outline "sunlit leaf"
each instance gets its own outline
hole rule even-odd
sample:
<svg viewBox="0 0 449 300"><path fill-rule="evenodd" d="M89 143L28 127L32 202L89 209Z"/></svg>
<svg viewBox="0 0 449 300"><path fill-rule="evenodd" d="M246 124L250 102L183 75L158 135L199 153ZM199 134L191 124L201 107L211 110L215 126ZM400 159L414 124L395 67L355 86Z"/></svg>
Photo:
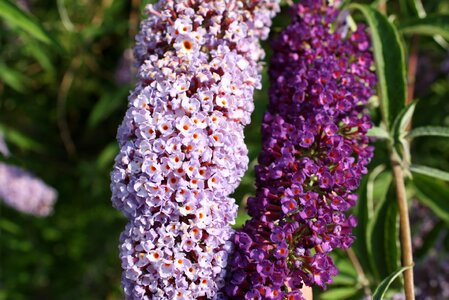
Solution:
<svg viewBox="0 0 449 300"><path fill-rule="evenodd" d="M423 5L420 0L400 0L400 4L401 10L403 10L407 16L411 16L418 17L422 18L426 16L426 13L424 9Z"/></svg>
<svg viewBox="0 0 449 300"><path fill-rule="evenodd" d="M406 165L410 164L410 153L409 144L405 137L407 135L408 127L412 119L416 106L417 102L414 101L402 109L397 116L394 121L393 125L392 132L394 143L393 143L395 148L401 156Z"/></svg>
<svg viewBox="0 0 449 300"><path fill-rule="evenodd" d="M412 266L405 266L407 267L403 267L392 273L382 281L376 289L373 295L373 300L379 300L384 299L385 294L395 279L403 272L408 269L412 268Z"/></svg>
<svg viewBox="0 0 449 300"><path fill-rule="evenodd" d="M359 289L355 286L352 287L349 287L333 288L321 294L320 295L320 300L324 300L346 299L353 296L359 293Z"/></svg>
<svg viewBox="0 0 449 300"><path fill-rule="evenodd" d="M370 128L367 133L367 136L375 138L388 140L392 138L390 136L388 132L388 131L381 127L372 127L374 128Z"/></svg>
<svg viewBox="0 0 449 300"><path fill-rule="evenodd" d="M384 121L388 129L391 129L395 118L405 105L406 97L406 73L403 43L395 26L382 14L368 5L356 4L351 4L350 8L358 10L363 14L370 28L376 66L376 71L378 76L381 95L380 99L381 109Z"/></svg>
<svg viewBox="0 0 449 300"><path fill-rule="evenodd" d="M429 126L423 126L425 127L420 127L412 129L406 136L408 138L412 139L417 137L428 136L432 136L449 137L449 127Z"/></svg>
<svg viewBox="0 0 449 300"><path fill-rule="evenodd" d="M413 184L417 194L417 198L420 202L428 207L440 218L449 224L449 203L448 199L449 191L449 185L442 181L428 176L417 173L413 173Z"/></svg>
<svg viewBox="0 0 449 300"><path fill-rule="evenodd" d="M432 16L428 16L424 18L417 18L405 21L400 24L400 29L402 33L409 34L414 34L430 36L440 35L446 39L449 39L449 15L434 15Z"/></svg>
<svg viewBox="0 0 449 300"><path fill-rule="evenodd" d="M367 242L368 256L371 262L371 266L374 271L374 275L379 279L387 276L399 267L399 247L398 243L399 233L398 210L397 202L395 198L394 189L393 185L391 185L386 197L378 204L373 218L369 220L367 231Z"/></svg>
<svg viewBox="0 0 449 300"><path fill-rule="evenodd" d="M410 170L414 173L416 173L428 176L446 181L449 181L449 172L444 171L426 166L418 165L412 165L411 167L410 165Z"/></svg>

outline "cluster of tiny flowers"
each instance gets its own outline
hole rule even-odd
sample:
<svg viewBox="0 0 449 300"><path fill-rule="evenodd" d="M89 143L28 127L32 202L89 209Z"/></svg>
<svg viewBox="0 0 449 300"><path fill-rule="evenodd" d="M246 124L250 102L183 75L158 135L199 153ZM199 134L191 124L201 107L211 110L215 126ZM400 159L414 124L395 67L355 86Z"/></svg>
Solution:
<svg viewBox="0 0 449 300"><path fill-rule="evenodd" d="M303 299L300 287L318 285L324 288L338 272L329 254L334 248L349 248L353 241L352 229L356 224L355 218L346 214L347 210L356 203L357 197L354 193L359 184L361 176L367 172L366 166L373 154L373 148L368 145L367 130L373 125L364 108L372 94L376 79L373 70L373 58L370 52L370 42L363 26L359 26L356 32L348 33L345 25L339 23L338 10L322 1L304 0L293 6L293 21L273 42L273 56L269 73L272 85L270 89L270 103L262 125L263 146L256 169L256 196L248 200L248 210L251 218L234 237L235 251L229 258L229 275L226 280L225 293L233 299Z"/></svg>
<svg viewBox="0 0 449 300"><path fill-rule="evenodd" d="M52 212L57 196L57 192L52 188L46 185L43 181L24 170L18 167L10 165L4 163L0 163L0 198L9 206L19 211L41 217L47 216Z"/></svg>
<svg viewBox="0 0 449 300"><path fill-rule="evenodd" d="M127 299L214 299L222 297L217 292L224 284L224 276L228 255L232 247L230 239L233 233L231 227L236 215L235 200L228 197L238 185L248 165L247 150L243 140L243 126L249 123L253 105L253 90L260 87L260 66L258 62L265 55L258 42L267 37L271 19L279 8L276 0L216 0L202 1L160 0L157 4L146 6L147 18L142 22L134 53L139 67L137 87L129 98L129 108L118 131L118 140L120 148L111 177L112 200L114 206L129 218L129 223L121 236L122 282Z"/></svg>

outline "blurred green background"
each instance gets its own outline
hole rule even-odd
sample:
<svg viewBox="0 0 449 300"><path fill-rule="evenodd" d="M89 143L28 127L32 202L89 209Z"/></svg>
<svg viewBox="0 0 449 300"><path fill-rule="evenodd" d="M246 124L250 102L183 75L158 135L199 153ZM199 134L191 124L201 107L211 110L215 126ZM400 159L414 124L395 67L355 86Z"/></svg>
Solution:
<svg viewBox="0 0 449 300"><path fill-rule="evenodd" d="M23 0L15 2L27 15L49 33L50 40L40 37L18 22L5 17L5 11L0 12L0 128L4 133L12 154L6 161L29 169L59 191L59 197L53 215L42 219L22 214L0 204L0 299L123 299L120 283L121 269L118 257L118 237L126 222L125 218L112 208L110 201L109 176L115 154L118 150L115 139L116 130L124 115L127 104L126 98L133 85L132 55L130 51L144 4L142 1L106 0L93 1L83 0ZM449 125L449 52L429 38L422 37L420 41L416 96L420 98L414 125ZM263 75L264 90L255 94L256 110L253 115L253 122L245 131L251 161L250 168L234 196L238 202L244 202L248 195L254 194L254 167L260 147L259 125L267 102L268 80L265 67ZM449 142L436 138L423 139L413 145L414 161L449 171ZM283 2L283 11L275 18L272 35L276 35L287 22L287 6ZM425 1L427 11L449 12L448 1ZM371 168L386 162L385 150L380 143ZM448 224L443 222L442 231L448 247ZM242 205L237 225L242 224L246 216ZM263 43L269 59L270 54L268 41ZM347 296L330 296L326 299L345 299ZM348 273L353 275L352 265L347 265ZM398 9L393 2L389 8L393 11ZM340 280L337 284L348 284L348 281ZM347 262L345 255L340 252L343 261ZM360 283L349 281L353 286Z"/></svg>

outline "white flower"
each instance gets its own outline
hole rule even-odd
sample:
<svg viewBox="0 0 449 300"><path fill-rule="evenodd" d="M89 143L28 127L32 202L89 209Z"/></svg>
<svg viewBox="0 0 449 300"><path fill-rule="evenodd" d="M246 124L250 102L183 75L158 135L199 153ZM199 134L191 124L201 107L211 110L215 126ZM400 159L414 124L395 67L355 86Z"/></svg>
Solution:
<svg viewBox="0 0 449 300"><path fill-rule="evenodd" d="M193 98L186 98L182 100L181 105L185 111L191 114L194 113L198 112L200 106L200 102L197 100Z"/></svg>
<svg viewBox="0 0 449 300"><path fill-rule="evenodd" d="M138 256L138 261L136 262L136 266L138 267L142 267L146 265L150 262L149 257L149 255L143 252L140 252Z"/></svg>
<svg viewBox="0 0 449 300"><path fill-rule="evenodd" d="M163 258L163 254L161 250L158 248L150 252L148 257L149 261L154 262L152 263L157 263L161 262Z"/></svg>
<svg viewBox="0 0 449 300"><path fill-rule="evenodd" d="M188 18L180 18L176 19L173 26L176 32L175 33L176 35L183 34L187 34L192 31L192 27L191 20Z"/></svg>
<svg viewBox="0 0 449 300"><path fill-rule="evenodd" d="M191 132L191 131L195 129L193 122L191 121L189 117L185 116L181 117L183 118L178 118L176 121L176 127L180 132L182 134L185 136L188 136Z"/></svg>
<svg viewBox="0 0 449 300"><path fill-rule="evenodd" d="M195 299L191 297L191 292L184 289L176 289L174 295L174 299L177 300L186 300Z"/></svg>
<svg viewBox="0 0 449 300"><path fill-rule="evenodd" d="M194 280L196 279L197 275L197 266L195 264L191 264L190 266L185 269L185 274L187 277L188 278L193 281Z"/></svg>
<svg viewBox="0 0 449 300"><path fill-rule="evenodd" d="M164 260L159 266L159 274L161 278L168 278L173 276L173 272L174 266L172 261L168 260Z"/></svg>
<svg viewBox="0 0 449 300"><path fill-rule="evenodd" d="M194 214L196 210L195 205L193 202L189 202L181 206L179 210L181 215L184 216L191 214Z"/></svg>

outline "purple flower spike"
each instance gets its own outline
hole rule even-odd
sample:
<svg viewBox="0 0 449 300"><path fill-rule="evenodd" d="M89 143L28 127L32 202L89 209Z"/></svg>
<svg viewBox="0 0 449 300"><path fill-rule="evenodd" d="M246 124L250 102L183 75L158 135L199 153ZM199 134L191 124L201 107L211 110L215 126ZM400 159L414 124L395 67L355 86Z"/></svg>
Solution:
<svg viewBox="0 0 449 300"><path fill-rule="evenodd" d="M26 213L40 217L45 217L52 213L54 204L56 202L57 194L56 190L48 186L40 179L26 171L18 167L10 165L4 163L0 163L0 197L4 202L4 203L17 210Z"/></svg>
<svg viewBox="0 0 449 300"><path fill-rule="evenodd" d="M134 51L139 69L137 86L130 96L128 109L117 135L120 148L111 176L112 202L130 221L122 234L120 252L123 270L122 281L126 299L218 299L222 296L218 292L224 285L225 268L232 245L230 239L233 233L230 225L234 223L237 208L234 199L228 197L238 185L248 165L247 149L243 140L243 127L250 122L250 115L253 109L253 91L261 86L261 66L258 61L265 55L258 41L267 37L272 17L279 8L277 0L231 1L217 0L199 1L159 0L157 4L146 6L147 18L142 22ZM253 242L249 235L242 235L238 240L241 251L248 251ZM238 284L246 276L236 272L232 280ZM246 257L234 260L243 266L249 264Z"/></svg>
<svg viewBox="0 0 449 300"><path fill-rule="evenodd" d="M228 280L225 288L230 299L303 299L300 289L305 285L326 287L338 271L329 255L335 248L349 248L354 240L351 231L356 225L355 217L347 215L348 209L356 203L357 198L354 192L373 154L366 132L372 125L364 107L373 93L377 78L372 70L373 58L370 52L370 40L363 25L348 36L341 36L340 28L347 25L336 22L338 10L322 1L304 0L293 6L293 21L273 43L273 56L269 73L271 78L270 101L262 126L263 145L256 171L257 196L248 199L248 210L252 219L234 236L234 242L238 243L241 236L248 235L252 243L243 247L236 247L229 260L229 274L239 273L238 280ZM241 275L242 271L247 275L244 279Z"/></svg>

